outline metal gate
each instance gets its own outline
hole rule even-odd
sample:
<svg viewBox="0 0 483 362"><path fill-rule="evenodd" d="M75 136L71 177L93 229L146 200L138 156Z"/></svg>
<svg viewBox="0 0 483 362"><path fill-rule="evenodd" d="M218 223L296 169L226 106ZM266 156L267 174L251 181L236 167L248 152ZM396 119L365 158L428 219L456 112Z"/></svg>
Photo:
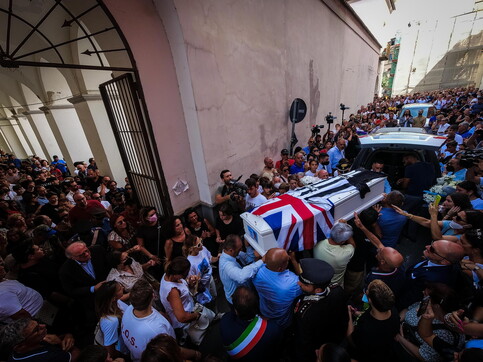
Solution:
<svg viewBox="0 0 483 362"><path fill-rule="evenodd" d="M139 203L143 206L155 206L160 216L164 218L173 214L160 162L146 108L141 106L142 102L138 94L137 86L131 73L127 73L99 85L100 90L107 112L128 177Z"/></svg>

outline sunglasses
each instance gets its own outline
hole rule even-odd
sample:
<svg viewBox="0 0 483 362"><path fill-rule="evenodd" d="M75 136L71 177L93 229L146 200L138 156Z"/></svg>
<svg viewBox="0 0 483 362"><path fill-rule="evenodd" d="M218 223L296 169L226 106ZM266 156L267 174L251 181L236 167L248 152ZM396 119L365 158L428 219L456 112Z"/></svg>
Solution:
<svg viewBox="0 0 483 362"><path fill-rule="evenodd" d="M445 260L449 260L438 253L436 251L433 245L434 242L432 242L429 248L429 250L431 253L436 255Z"/></svg>

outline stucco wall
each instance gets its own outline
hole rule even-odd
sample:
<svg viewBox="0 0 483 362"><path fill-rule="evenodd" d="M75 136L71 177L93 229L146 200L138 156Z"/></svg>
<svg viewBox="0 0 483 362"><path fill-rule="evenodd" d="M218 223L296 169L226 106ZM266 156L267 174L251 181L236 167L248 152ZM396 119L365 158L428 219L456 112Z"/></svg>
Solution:
<svg viewBox="0 0 483 362"><path fill-rule="evenodd" d="M251 0L235 2L226 0L200 1L174 0L184 37L194 96L205 158L210 189L212 193L219 182L219 171L228 167L236 177L242 173L244 179L253 172L258 172L262 169L264 155L278 158L281 149L288 147L291 127L287 115L292 100L296 97L303 98L312 110L311 116L295 127L300 145L305 146L311 123L321 124L326 114L330 111L341 117L338 104L342 102L354 109L371 100L377 74L378 54L378 44L363 33L362 29L339 1L327 1L334 11L322 1L314 0L285 1L277 0Z"/></svg>
<svg viewBox="0 0 483 362"><path fill-rule="evenodd" d="M199 193L191 156L189 150L189 145L177 79L169 45L160 19L151 0L105 0L106 4L119 25L128 42L133 53L140 77L149 114L169 193L174 212L179 214L186 208L199 202ZM177 196L173 193L172 187L180 179L187 181L189 185L189 190Z"/></svg>
<svg viewBox="0 0 483 362"><path fill-rule="evenodd" d="M225 168L231 169L235 176L242 174L244 180L250 173L262 170L264 155L278 158L280 150L289 146L291 125L288 119L288 110L294 97L302 97L310 108L306 119L295 127L300 145L304 146L310 134L310 124L321 123L329 110L340 117L339 103L344 103L354 109L372 99L377 70L379 45L362 27L341 0L250 0L234 2L226 0L156 0L152 1L105 0L127 39L133 52L140 75L167 183L169 188L180 178L187 180L192 188L187 192L175 197L170 188L170 196L175 213L196 202L212 203L215 189L219 183L219 171Z"/></svg>

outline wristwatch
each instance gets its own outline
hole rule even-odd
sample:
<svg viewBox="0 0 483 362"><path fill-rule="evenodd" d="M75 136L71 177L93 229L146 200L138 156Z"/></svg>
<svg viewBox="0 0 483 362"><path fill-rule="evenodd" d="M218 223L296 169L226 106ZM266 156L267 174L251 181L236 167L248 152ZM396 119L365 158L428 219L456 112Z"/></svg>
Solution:
<svg viewBox="0 0 483 362"><path fill-rule="evenodd" d="M473 270L474 271L480 270L481 268L476 265L475 266Z"/></svg>

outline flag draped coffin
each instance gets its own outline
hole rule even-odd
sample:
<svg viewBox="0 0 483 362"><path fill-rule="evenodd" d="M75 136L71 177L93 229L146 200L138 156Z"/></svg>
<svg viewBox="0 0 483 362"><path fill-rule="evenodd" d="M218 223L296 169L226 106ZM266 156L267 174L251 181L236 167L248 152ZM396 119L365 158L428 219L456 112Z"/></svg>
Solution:
<svg viewBox="0 0 483 362"><path fill-rule="evenodd" d="M359 212L373 205L381 200L384 189L384 177L369 171L361 171L355 170L343 176L338 176L302 187L270 200L249 213L243 213L241 216L244 222L245 238L260 254L264 254L268 249L275 247L283 248L287 250L299 250L312 249L315 244L328 236L333 223L341 218L350 219L354 212ZM361 182L366 185L366 190L361 186Z"/></svg>
<svg viewBox="0 0 483 362"><path fill-rule="evenodd" d="M309 203L302 199L286 194L285 194L270 200L252 211L252 215L259 216L268 224L275 238L278 247L295 251L311 249L319 241L327 237L334 222L332 215L322 207Z"/></svg>

